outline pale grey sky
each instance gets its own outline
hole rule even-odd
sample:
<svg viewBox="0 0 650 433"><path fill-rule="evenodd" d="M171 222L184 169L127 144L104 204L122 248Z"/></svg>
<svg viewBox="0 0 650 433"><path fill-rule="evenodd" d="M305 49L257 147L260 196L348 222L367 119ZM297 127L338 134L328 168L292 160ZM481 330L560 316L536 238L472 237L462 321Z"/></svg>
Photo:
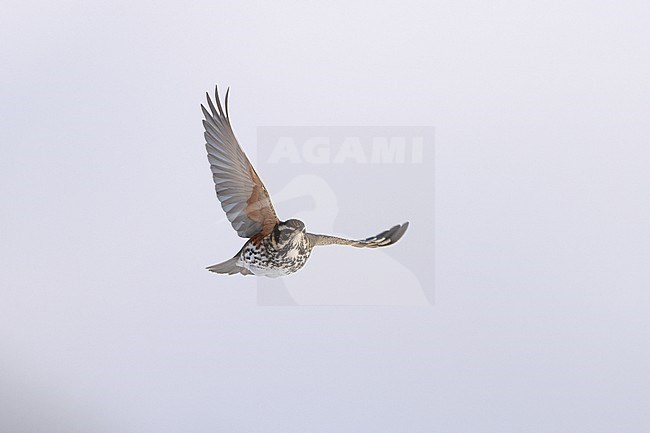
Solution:
<svg viewBox="0 0 650 433"><path fill-rule="evenodd" d="M5 2L0 19L0 146L0 430L8 432L422 432L646 432L650 424L650 328L648 321L650 274L650 53L650 7L647 2L238 2L11 2ZM255 161L259 126L431 126L435 128L435 199L418 195L421 185L406 185L413 200L404 217L414 225L387 257L412 266L409 257L433 253L436 262L418 272L432 273L434 304L422 306L342 307L260 306L255 279L217 276L203 269L235 253L242 242L228 226L216 199L205 154L199 105L215 84L232 87L230 111L238 138ZM376 251L322 252L304 270L322 290L327 285L331 264L372 268ZM364 221L350 218L333 223L340 234L368 236L403 220L394 208ZM266 164L260 174L271 191L281 192L283 179ZM427 249L417 239L433 231L436 243ZM299 206L288 202L277 209L285 219ZM339 292L356 288L336 285Z"/></svg>

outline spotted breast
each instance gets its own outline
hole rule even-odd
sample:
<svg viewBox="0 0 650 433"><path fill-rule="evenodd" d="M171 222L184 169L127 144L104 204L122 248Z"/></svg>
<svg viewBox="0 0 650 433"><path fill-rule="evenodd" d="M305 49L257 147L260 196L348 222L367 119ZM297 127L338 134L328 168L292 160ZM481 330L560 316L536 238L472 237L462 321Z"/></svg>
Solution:
<svg viewBox="0 0 650 433"><path fill-rule="evenodd" d="M256 276L276 277L285 276L295 272L302 268L311 254L312 247L307 236L300 230L291 230L282 224L277 227L271 235L267 236L257 235L250 239L243 248L237 261L237 266L246 269Z"/></svg>

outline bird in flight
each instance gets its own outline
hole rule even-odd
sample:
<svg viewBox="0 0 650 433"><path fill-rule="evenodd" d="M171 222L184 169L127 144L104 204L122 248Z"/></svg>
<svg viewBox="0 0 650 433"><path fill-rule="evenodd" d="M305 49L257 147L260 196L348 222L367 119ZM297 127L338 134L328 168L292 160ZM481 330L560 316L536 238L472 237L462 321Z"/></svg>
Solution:
<svg viewBox="0 0 650 433"><path fill-rule="evenodd" d="M226 93L223 110L217 89L215 89L216 108L211 99L210 95L206 93L209 111L202 105L204 132L208 156L218 199L232 226L239 236L248 239L242 248L230 260L207 267L209 271L221 274L237 274L276 277L288 275L297 271L303 267L315 246L328 245L347 245L360 248L373 248L387 246L397 242L407 230L409 223L397 225L375 236L360 240L351 240L327 235L313 234L306 231L304 223L296 219L280 221L276 214L268 192L234 135L231 125L228 110L229 88Z"/></svg>

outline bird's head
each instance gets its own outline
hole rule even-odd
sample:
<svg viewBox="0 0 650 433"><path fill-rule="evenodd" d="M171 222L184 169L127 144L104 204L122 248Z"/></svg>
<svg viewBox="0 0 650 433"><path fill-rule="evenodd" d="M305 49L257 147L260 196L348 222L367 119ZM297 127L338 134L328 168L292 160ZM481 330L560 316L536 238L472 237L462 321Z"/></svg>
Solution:
<svg viewBox="0 0 650 433"><path fill-rule="evenodd" d="M279 222L274 228L272 235L272 238L277 248L281 248L287 245L287 244L296 242L300 236L305 235L305 227L304 223L296 219L290 219L283 222Z"/></svg>

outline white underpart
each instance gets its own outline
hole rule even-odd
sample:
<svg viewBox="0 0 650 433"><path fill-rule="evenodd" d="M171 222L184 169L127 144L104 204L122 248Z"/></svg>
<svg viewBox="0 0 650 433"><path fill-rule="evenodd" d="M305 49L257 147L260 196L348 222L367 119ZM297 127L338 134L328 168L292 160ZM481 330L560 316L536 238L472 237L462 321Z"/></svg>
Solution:
<svg viewBox="0 0 650 433"><path fill-rule="evenodd" d="M291 250L287 253L287 258L290 259L294 259L298 257L299 253L298 249L295 249L295 248Z"/></svg>
<svg viewBox="0 0 650 433"><path fill-rule="evenodd" d="M264 268L253 265L241 261L241 260L237 263L241 263L240 266L244 267L251 271L254 275L259 276L264 276L266 277L275 278L283 276L288 275L284 270L276 268L270 269L272 268Z"/></svg>
<svg viewBox="0 0 650 433"><path fill-rule="evenodd" d="M276 269L265 268L250 264L244 261L240 257L236 264L239 266L245 268L251 271L254 275L259 276L264 276L272 278L275 278L283 276L288 275L284 270L275 268Z"/></svg>

